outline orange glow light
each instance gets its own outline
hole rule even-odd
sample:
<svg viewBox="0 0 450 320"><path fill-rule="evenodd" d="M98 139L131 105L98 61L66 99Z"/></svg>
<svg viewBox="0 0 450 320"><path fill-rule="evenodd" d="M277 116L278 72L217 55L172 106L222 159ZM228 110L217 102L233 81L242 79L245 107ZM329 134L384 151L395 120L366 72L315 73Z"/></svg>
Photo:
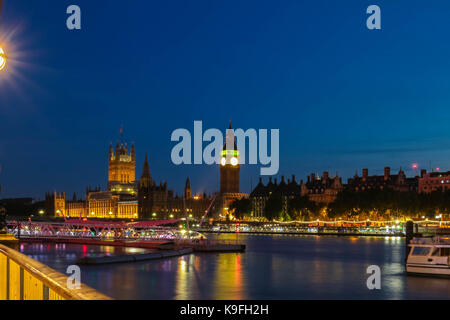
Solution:
<svg viewBox="0 0 450 320"><path fill-rule="evenodd" d="M6 55L3 49L1 47L0 50L0 71L4 69L6 65Z"/></svg>

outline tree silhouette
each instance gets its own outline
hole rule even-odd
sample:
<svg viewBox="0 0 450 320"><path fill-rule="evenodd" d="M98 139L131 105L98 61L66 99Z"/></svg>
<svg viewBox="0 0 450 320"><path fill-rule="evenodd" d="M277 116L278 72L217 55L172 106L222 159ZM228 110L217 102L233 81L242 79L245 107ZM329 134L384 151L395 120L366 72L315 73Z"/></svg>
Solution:
<svg viewBox="0 0 450 320"><path fill-rule="evenodd" d="M266 204L264 210L264 217L270 221L280 218L282 211L282 199L280 195L276 194L272 194L266 202Z"/></svg>
<svg viewBox="0 0 450 320"><path fill-rule="evenodd" d="M241 219L246 215L250 215L252 209L250 200L246 198L241 198L243 199L236 200L232 203L230 207L234 212L234 216L239 219Z"/></svg>

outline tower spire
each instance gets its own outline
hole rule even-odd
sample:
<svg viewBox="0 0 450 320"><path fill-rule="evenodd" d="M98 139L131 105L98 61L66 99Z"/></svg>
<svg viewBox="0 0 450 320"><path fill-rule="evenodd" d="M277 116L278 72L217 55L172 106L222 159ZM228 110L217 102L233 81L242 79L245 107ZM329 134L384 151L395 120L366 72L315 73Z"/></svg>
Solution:
<svg viewBox="0 0 450 320"><path fill-rule="evenodd" d="M148 156L146 152L143 168L143 169L141 177L139 181L139 186L142 187L150 187L152 184L152 178L150 172L150 168L148 160Z"/></svg>
<svg viewBox="0 0 450 320"><path fill-rule="evenodd" d="M184 193L185 199L190 199L192 196L192 192L190 184L190 180L188 176L187 178Z"/></svg>
<svg viewBox="0 0 450 320"><path fill-rule="evenodd" d="M150 170L148 160L148 155L146 152L145 159L143 168L143 172L142 176L150 176Z"/></svg>

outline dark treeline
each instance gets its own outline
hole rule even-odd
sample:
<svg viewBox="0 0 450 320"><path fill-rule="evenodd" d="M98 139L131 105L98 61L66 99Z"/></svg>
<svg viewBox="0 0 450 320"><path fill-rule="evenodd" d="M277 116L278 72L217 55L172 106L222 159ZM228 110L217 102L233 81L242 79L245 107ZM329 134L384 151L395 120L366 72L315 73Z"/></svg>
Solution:
<svg viewBox="0 0 450 320"><path fill-rule="evenodd" d="M38 216L40 210L45 210L45 205L44 201L34 202L32 198L17 198L13 199L0 199L0 210L4 209L7 216L29 216L33 215Z"/></svg>
<svg viewBox="0 0 450 320"><path fill-rule="evenodd" d="M327 205L320 205L311 201L305 196L298 196L291 198L284 198L278 194L272 194L266 202L264 212L264 216L268 221L278 220L282 221L297 220L305 221L319 219L339 219L364 220L368 219L375 220L390 220L403 217L418 218L424 217L434 219L439 214L450 214L450 191L442 192L438 191L427 194L419 194L415 192L401 192L388 189L384 190L370 190L357 192L348 190L345 190L339 193L335 201ZM237 218L250 217L252 212L251 201L247 199L243 199L234 202L232 206Z"/></svg>
<svg viewBox="0 0 450 320"><path fill-rule="evenodd" d="M250 216L252 208L251 207L251 202L249 199L243 198L244 199L236 200L231 204L230 208L234 213L234 214L237 219L241 219L245 216Z"/></svg>
<svg viewBox="0 0 450 320"><path fill-rule="evenodd" d="M391 219L399 217L407 217L416 218L425 217L434 219L437 214L448 214L450 206L450 191L442 192L438 191L427 194L421 194L414 192L401 192L388 189L382 190L371 190L356 192L346 190L340 193L335 201L328 206L327 213L330 218L339 218L343 217L363 219Z"/></svg>

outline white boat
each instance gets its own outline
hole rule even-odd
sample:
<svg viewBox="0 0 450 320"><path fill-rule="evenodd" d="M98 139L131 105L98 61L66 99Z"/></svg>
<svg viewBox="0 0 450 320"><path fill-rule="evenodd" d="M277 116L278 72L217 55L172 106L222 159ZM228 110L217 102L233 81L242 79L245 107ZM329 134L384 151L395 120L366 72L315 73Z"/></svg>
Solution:
<svg viewBox="0 0 450 320"><path fill-rule="evenodd" d="M433 238L416 238L412 239L409 245L411 249L407 258L406 267L407 273L410 274L450 277L450 237L435 237Z"/></svg>

